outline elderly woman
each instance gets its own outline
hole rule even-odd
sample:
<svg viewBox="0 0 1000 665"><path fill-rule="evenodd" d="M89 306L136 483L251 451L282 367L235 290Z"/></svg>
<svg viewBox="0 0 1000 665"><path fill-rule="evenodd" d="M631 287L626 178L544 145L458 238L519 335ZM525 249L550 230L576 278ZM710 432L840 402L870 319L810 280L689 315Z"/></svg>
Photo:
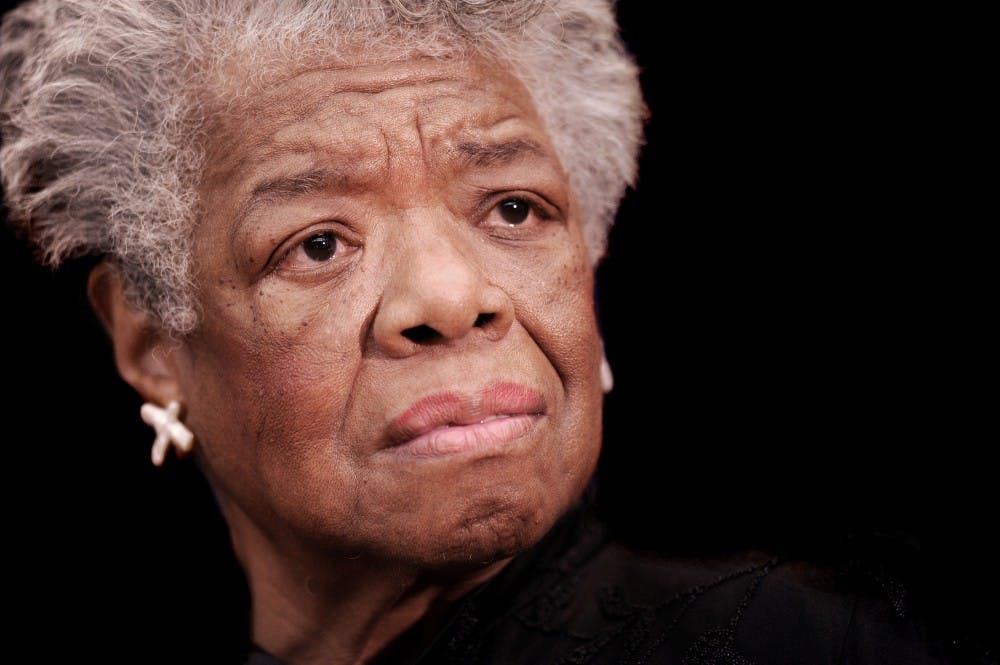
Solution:
<svg viewBox="0 0 1000 665"><path fill-rule="evenodd" d="M612 385L593 311L593 270L623 191L635 175L643 109L635 67L621 45L608 0L353 0L347 1L37 0L5 17L0 50L2 145L0 164L11 217L53 266L78 255L101 257L89 277L89 299L111 338L119 373L146 400L140 416L155 429L152 460L192 456L215 491L252 594L253 663L687 663L880 662L931 662L910 630L873 598L831 593L828 584L764 556L708 566L647 561L607 542L581 501L600 451L603 395Z"/></svg>

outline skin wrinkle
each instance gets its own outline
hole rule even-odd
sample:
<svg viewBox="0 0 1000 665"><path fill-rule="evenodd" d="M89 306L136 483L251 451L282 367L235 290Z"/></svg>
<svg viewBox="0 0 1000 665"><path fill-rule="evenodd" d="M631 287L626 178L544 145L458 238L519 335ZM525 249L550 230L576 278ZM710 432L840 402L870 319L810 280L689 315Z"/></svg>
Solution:
<svg viewBox="0 0 1000 665"><path fill-rule="evenodd" d="M201 219L195 195L206 160L201 137L217 138L211 124L260 102L260 92L276 79L333 66L341 69L382 58L400 63L408 57L461 59L477 52L511 64L529 87L584 205L585 233L592 261L600 256L617 201L635 173L635 153L641 139L642 105L635 66L621 49L610 4L602 0L546 0L530 10L530 22L511 22L508 17L525 6L476 7L472 31L462 5L440 3L416 26L385 5L333 0L324 4L262 3L237 9L209 0L195 13L184 2L128 0L76 4L72 12L55 11L60 0L29 0L11 12L2 29L21 28L0 38L0 78L10 93L2 103L5 131L17 136L0 147L0 165L11 218L33 237L46 261L56 265L69 256L114 253L136 305L165 324L178 338L192 332L200 322L188 240ZM379 75L383 81L413 74L402 69ZM53 177L44 191L37 191L39 172ZM128 189L101 187L100 182L128 182ZM43 147L55 140L61 146L57 156ZM202 97L227 90L211 105Z"/></svg>
<svg viewBox="0 0 1000 665"><path fill-rule="evenodd" d="M227 144L233 134L247 137L240 149L211 148L218 156L203 179L202 204L207 213L194 241L204 324L176 354L177 375L190 410L187 421L198 436L199 461L219 495L253 594L255 639L290 663L320 661L319 654L343 654L347 663L379 649L424 613L498 572L508 558L534 543L583 491L596 462L600 438L599 346L592 302L593 285L577 204L532 105L520 84L486 63L421 62L435 82L426 88L414 84L373 98L328 94L328 106L312 106L312 115L249 113L217 136ZM464 457L409 461L383 449L387 424L420 397L448 389L472 396L494 380L514 380L542 393L547 408L529 435L511 444ZM234 213L257 184L288 168L337 169L346 153L362 155L377 178L348 193L323 191L273 199L247 224ZM332 218L355 238L359 250L302 272L265 270L264 260L280 242L329 227ZM533 196L553 208L552 220L532 214L523 227L508 227L494 208L506 191ZM269 95L291 104L299 84L334 90L357 72L333 70L264 91L260 108L271 109ZM313 146L312 153L262 160L252 146L272 148L278 139ZM427 324L442 333L430 343L416 343L401 334L413 324ZM482 329L472 325L486 311L496 316Z"/></svg>
<svg viewBox="0 0 1000 665"><path fill-rule="evenodd" d="M316 145L293 140L289 143L282 143L278 136L280 129L271 134L266 144L270 148L262 151L261 159L272 159L289 153L308 152L316 149ZM417 78L418 83L413 83L413 77L399 81L393 78L393 85L377 86L354 86L348 90L327 93L321 98L328 101L338 95L356 92L355 88L371 88L375 91L370 94L377 94L389 91L405 92L407 88L422 83L442 83L441 79L437 77ZM350 159L345 156L345 163L351 163L350 167L339 167L331 170L342 173L346 180L337 182L335 186L346 189L350 186L361 187L366 180L375 180L379 177L372 173L363 179L357 175L358 168L357 159ZM462 141L456 148L461 153L477 152L484 160L491 156L487 150L478 150L474 141ZM537 151L537 143L529 139L519 138L512 142L523 151ZM256 208L252 193L250 199L237 214L237 218L244 219ZM288 117L301 120L304 114L292 113L283 108L275 110L282 119ZM280 176L265 181L252 187L254 192L282 179ZM514 116L505 116L494 122L492 129L510 121ZM387 157L391 157L388 137L382 135ZM223 172L223 177L230 178L237 177L234 172ZM391 159L386 159L390 167L388 171L392 171ZM311 110L315 108L310 101L307 105ZM310 166L310 171L319 171L314 166ZM422 130L418 122L418 135ZM237 231L242 228L241 224L236 227ZM418 121L420 116L417 112Z"/></svg>
<svg viewBox="0 0 1000 665"><path fill-rule="evenodd" d="M423 616L433 632L435 614L500 570L508 558L534 543L581 492L594 468L600 440L599 354L591 273L624 186L634 177L641 108L636 68L620 51L610 3L596 0L544 1L532 22L515 25L509 19L527 10L520 2L475 6L476 17L456 13L463 3L428 4L428 23L412 26L379 3L205 3L129 0L74 4L72 12L55 11L61 0L30 0L15 11L32 25L15 39L0 38L3 131L19 135L0 147L0 163L10 210L53 264L70 255L108 253L129 291L135 322L114 321L116 353L140 332L159 340L150 353L118 360L124 377L150 402L183 399L186 423L196 432L198 462L219 498L252 590L254 636L289 664L364 662ZM547 407L530 436L479 454L406 463L384 451L388 421L422 396L453 389L467 402L492 380L518 381L542 393ZM301 241L320 230L340 233L353 252L316 270L305 261ZM493 194L525 196L546 213L516 229L505 225ZM358 186L285 181L286 193L275 179L295 172L346 169ZM438 326L440 336L420 345L401 334L405 325ZM249 214L238 205L270 178L259 194L271 202ZM502 148L520 141L540 148L540 159L522 147L509 162ZM45 191L31 192L42 172L55 178ZM464 160L462 145L480 157Z"/></svg>
<svg viewBox="0 0 1000 665"><path fill-rule="evenodd" d="M429 138L424 136L423 123L420 109L414 109L413 122L416 133L418 145L421 147L420 154L423 160L423 167L428 170L432 169L433 165L429 158L433 146L428 146Z"/></svg>

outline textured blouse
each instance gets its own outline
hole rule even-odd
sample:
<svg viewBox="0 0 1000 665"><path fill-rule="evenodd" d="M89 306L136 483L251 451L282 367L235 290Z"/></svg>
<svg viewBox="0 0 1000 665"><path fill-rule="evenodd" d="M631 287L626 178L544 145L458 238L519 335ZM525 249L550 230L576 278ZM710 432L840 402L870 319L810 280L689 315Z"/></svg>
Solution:
<svg viewBox="0 0 1000 665"><path fill-rule="evenodd" d="M513 560L500 574L458 602L449 621L433 635L419 623L379 658L378 663L527 665L664 663L680 665L814 665L839 664L919 665L950 662L927 641L890 586L870 577L757 553L743 553L722 559L666 559L641 556L607 538L606 530L581 506L562 519L538 545ZM246 665L284 665L263 651L254 650Z"/></svg>

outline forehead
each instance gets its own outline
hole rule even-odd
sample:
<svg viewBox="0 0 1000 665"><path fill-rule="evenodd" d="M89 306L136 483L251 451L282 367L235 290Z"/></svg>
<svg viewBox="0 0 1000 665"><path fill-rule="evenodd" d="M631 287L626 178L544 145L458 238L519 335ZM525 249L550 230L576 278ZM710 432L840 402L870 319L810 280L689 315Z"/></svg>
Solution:
<svg viewBox="0 0 1000 665"><path fill-rule="evenodd" d="M438 59L417 57L397 62L348 65L341 63L289 72L255 88L254 93L241 92L240 103L226 103L225 85L214 93L216 108L221 108L206 135L208 158L206 182L239 180L249 173L262 174L291 167L316 166L317 159L334 159L348 164L356 176L385 167L387 163L408 153L420 153L424 159L434 155L453 155L462 145L486 145L525 141L548 149L550 144L527 90L506 66L479 59Z"/></svg>

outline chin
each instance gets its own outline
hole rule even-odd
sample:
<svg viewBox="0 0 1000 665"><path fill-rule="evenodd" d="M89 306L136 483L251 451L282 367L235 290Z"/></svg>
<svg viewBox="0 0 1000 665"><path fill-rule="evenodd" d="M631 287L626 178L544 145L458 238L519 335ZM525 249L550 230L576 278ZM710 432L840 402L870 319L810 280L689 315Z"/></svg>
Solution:
<svg viewBox="0 0 1000 665"><path fill-rule="evenodd" d="M441 572L457 571L478 568L518 555L535 545L551 528L568 507L571 502L557 502L550 496L540 500L536 497L501 496L481 499L470 504L439 522L437 528L419 537L422 547L410 549L409 555L418 557L417 566Z"/></svg>
<svg viewBox="0 0 1000 665"><path fill-rule="evenodd" d="M563 468L563 474L552 474L551 469L559 465L549 463L545 473L533 473L522 467L504 474L491 484L471 482L455 484L460 490L447 501L427 506L421 522L435 525L425 533L415 534L408 542L421 547L410 547L409 552L419 556L424 566L441 569L482 566L517 555L536 545L582 495L594 471L599 446L591 451L578 450L579 458L591 458ZM476 481L475 475L470 473L467 480Z"/></svg>

